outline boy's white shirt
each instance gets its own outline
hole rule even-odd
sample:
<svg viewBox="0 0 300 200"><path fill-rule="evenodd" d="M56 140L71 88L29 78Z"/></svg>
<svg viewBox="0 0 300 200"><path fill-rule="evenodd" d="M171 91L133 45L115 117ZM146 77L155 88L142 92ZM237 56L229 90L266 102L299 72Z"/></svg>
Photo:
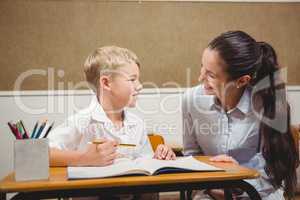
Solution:
<svg viewBox="0 0 300 200"><path fill-rule="evenodd" d="M119 141L117 142L124 143L135 144L137 147L118 147L118 152L119 152L128 157L133 158L148 156L153 156L152 148L148 138L144 121L142 119L126 110L124 110L124 116L123 127L117 130L110 119L108 118L101 105L98 101L96 96L94 96L89 106L70 117L62 124L57 127L52 131L48 135L50 147L62 150L84 150L87 146L89 142L99 138L105 138Z"/></svg>

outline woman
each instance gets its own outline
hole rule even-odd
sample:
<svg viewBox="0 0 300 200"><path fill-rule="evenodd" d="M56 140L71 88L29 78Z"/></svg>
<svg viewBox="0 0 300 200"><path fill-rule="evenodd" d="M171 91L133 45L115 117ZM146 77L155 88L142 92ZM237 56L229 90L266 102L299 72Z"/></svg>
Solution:
<svg viewBox="0 0 300 200"><path fill-rule="evenodd" d="M237 162L242 165L256 169L262 174L259 179L247 181L257 189L263 199L284 199L283 190L288 198L292 197L297 179L295 170L298 164L299 160L290 128L290 113L288 104L286 100L285 85L280 79L276 53L270 45L264 42L257 42L245 32L239 31L231 31L222 34L209 43L202 56L202 66L199 79L203 84L188 90L184 96L183 105L183 115L184 133L183 138L185 155L192 155L203 154L213 156L211 161L224 161Z"/></svg>

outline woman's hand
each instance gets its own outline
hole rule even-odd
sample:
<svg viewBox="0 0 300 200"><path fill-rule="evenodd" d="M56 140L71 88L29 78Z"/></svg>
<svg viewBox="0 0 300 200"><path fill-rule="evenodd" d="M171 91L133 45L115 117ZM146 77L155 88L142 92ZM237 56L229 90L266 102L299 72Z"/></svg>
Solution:
<svg viewBox="0 0 300 200"><path fill-rule="evenodd" d="M210 158L210 161L217 162L231 162L237 164L239 164L234 158L225 154L221 154L223 155L218 155Z"/></svg>
<svg viewBox="0 0 300 200"><path fill-rule="evenodd" d="M176 156L174 152L173 152L171 148L166 145L165 145L159 144L161 145L158 145L154 154L154 158L156 159L163 160L175 160L176 158Z"/></svg>
<svg viewBox="0 0 300 200"><path fill-rule="evenodd" d="M82 152L80 157L79 158L78 165L91 166L106 166L112 164L117 157L118 157L117 148L118 142L110 140L105 139L101 138L103 139L96 139L102 143L98 144L88 144L87 148Z"/></svg>

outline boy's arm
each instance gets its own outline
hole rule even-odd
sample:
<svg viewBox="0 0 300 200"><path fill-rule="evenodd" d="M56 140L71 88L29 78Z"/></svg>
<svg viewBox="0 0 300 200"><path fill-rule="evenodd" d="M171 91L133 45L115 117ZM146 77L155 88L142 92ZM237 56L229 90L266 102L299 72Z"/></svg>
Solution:
<svg viewBox="0 0 300 200"><path fill-rule="evenodd" d="M65 166L69 166L76 165L76 162L78 162L80 158L80 153L79 151L69 150L60 150L55 148L51 148L50 151L50 166L60 166L58 167Z"/></svg>
<svg viewBox="0 0 300 200"><path fill-rule="evenodd" d="M118 155L116 151L117 149L117 142L104 139L102 139L104 143L98 144L88 144L87 148L83 151L73 150L60 150L56 148L51 148L50 151L50 166L104 166L112 164L115 159L116 159Z"/></svg>
<svg viewBox="0 0 300 200"><path fill-rule="evenodd" d="M55 128L49 133L47 138L49 139L49 145L51 148L55 148L61 150L68 150L72 151L77 149L80 143L82 136L82 130L85 126L81 127L79 123L82 117L79 115L74 115L70 117L62 124L61 124Z"/></svg>

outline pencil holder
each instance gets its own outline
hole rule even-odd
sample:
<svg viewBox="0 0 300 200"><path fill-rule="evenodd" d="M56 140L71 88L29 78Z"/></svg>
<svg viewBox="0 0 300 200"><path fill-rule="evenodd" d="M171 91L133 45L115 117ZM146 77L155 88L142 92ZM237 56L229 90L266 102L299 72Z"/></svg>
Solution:
<svg viewBox="0 0 300 200"><path fill-rule="evenodd" d="M41 180L49 178L49 152L48 141L47 137L42 139L23 139L14 141L14 160L15 180L18 181Z"/></svg>

